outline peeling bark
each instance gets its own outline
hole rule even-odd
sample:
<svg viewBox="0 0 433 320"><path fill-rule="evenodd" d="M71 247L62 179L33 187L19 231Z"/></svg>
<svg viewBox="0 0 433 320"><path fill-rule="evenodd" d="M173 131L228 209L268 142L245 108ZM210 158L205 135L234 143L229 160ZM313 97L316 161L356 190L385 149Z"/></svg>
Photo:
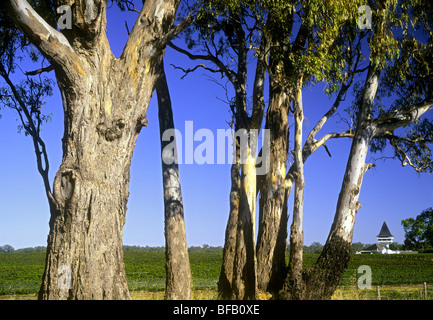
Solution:
<svg viewBox="0 0 433 320"><path fill-rule="evenodd" d="M166 251L166 286L165 299L172 300L189 300L191 296L192 282L188 251L186 237L183 202L182 197L178 164L177 154L176 150L172 150L174 154L168 156L171 161L167 161L167 155L161 155L162 165L164 200L165 243ZM164 152L166 146L173 142L165 141L162 138L165 131L174 129L174 122L170 94L165 75L163 63L161 63L161 76L156 86L158 101L159 120L160 128L161 152ZM176 139L174 135L174 143Z"/></svg>
<svg viewBox="0 0 433 320"><path fill-rule="evenodd" d="M297 297L301 299L330 299L338 284L348 264L350 257L350 250L356 214L360 207L359 198L362 182L365 173L372 165L365 164L366 157L368 152L369 145L376 132L376 128L371 119L373 103L378 87L379 72L373 67L370 67L364 88L362 102L360 107L355 135L352 144L338 201L333 223L329 235L322 252L314 266L306 270L302 275L304 288ZM289 290L285 289L280 292L281 298L287 299L292 297Z"/></svg>
<svg viewBox="0 0 433 320"><path fill-rule="evenodd" d="M285 252L286 248L287 229L288 217L287 217L285 180L287 165L288 145L288 112L290 101L284 92L282 92L274 82L270 79L270 98L269 107L267 112L265 129L269 129L271 142L269 159L270 163L269 171L265 176L260 178L264 181L260 184L259 213L259 225L257 243L257 267L258 289L269 292L277 292L280 288L286 272Z"/></svg>
<svg viewBox="0 0 433 320"><path fill-rule="evenodd" d="M62 163L54 179L53 194L50 204L51 215L45 269L39 294L39 299L130 299L123 262L122 233L127 207L131 160L137 137L146 120L147 108L159 76L158 67L162 59L165 44L160 42L170 32L179 1L146 1L119 60L113 56L106 35L106 1L90 0L74 0L72 7L74 16L72 29L60 32L54 29L39 16L25 0L8 0L5 7L13 21L50 62L54 69L62 97L64 113L64 135L62 140L63 154ZM59 4L71 5L70 1L59 1Z"/></svg>
<svg viewBox="0 0 433 320"><path fill-rule="evenodd" d="M303 84L301 76L296 89L294 104L295 133L294 156L294 166L295 170L294 175L295 191L294 198L293 219L290 231L290 257L287 274L284 284L283 289L286 298L293 299L302 299L302 295L304 291L304 282L302 278L303 264L303 211L304 189L304 176L302 148L302 142L303 132L302 128L304 119L302 97L302 88Z"/></svg>
<svg viewBox="0 0 433 320"><path fill-rule="evenodd" d="M233 164L231 172L232 177L231 181L232 185L230 196L230 212L227 226L222 268L219 280L219 294L221 298L229 299L233 294L238 300L249 299L256 299L258 291L257 286L255 241L256 207L256 178L256 153L258 136L263 119L264 107L264 82L266 71L264 62L267 56L268 46L267 42L262 38L257 62L253 93L253 108L252 115L248 116L246 108L246 92L247 50L244 31L240 23L239 17L231 17L238 42L236 48L238 55L238 69L236 75L226 73L235 88L235 105L233 110L235 121L235 131L242 130L247 135L236 142L236 162L239 158L239 163ZM238 144L244 141L245 145Z"/></svg>
<svg viewBox="0 0 433 320"><path fill-rule="evenodd" d="M255 246L256 192L256 173L255 164L256 160L255 149L248 146L248 152L246 162L241 164L240 181L240 187L239 208L237 229L236 242L236 248L234 260L233 291L237 300L252 299L256 299L257 295L256 264ZM257 137L250 137L253 141L252 145L255 145Z"/></svg>
<svg viewBox="0 0 433 320"><path fill-rule="evenodd" d="M234 140L235 145L234 160L231 169L231 179L230 202L230 211L225 233L225 241L223 251L223 259L218 284L218 294L220 299L230 299L233 295L232 285L233 281L234 264L234 260L236 248L236 239L239 209L240 187L240 150L239 139Z"/></svg>

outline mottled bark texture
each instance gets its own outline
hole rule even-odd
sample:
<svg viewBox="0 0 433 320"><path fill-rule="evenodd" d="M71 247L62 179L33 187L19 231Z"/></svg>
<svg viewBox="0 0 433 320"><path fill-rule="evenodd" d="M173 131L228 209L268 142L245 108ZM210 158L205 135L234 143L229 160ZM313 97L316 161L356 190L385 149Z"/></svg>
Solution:
<svg viewBox="0 0 433 320"><path fill-rule="evenodd" d="M257 295L256 265L255 244L256 193L256 178L255 165L256 161L255 148L247 147L247 156L246 163L242 163L240 173L240 191L239 208L236 241L236 248L234 261L233 292L237 300L250 299L256 299ZM251 136L250 139L256 139Z"/></svg>
<svg viewBox="0 0 433 320"><path fill-rule="evenodd" d="M240 178L240 155L239 140L237 138L232 142L235 143L234 157L231 169L231 179L230 202L229 216L225 233L225 241L223 251L223 259L218 284L218 294L220 299L228 299L232 298L232 287L235 250L236 246L236 238L239 208Z"/></svg>
<svg viewBox="0 0 433 320"><path fill-rule="evenodd" d="M358 117L357 125L349 156L332 226L323 250L315 265L297 276L297 281L291 281L290 271L280 294L281 299L329 299L335 290L347 266L350 256L350 250L356 214L360 207L358 200L363 177L370 166L365 164L368 148L371 140L375 133L375 128L371 123L371 117L374 98L377 90L379 76L379 72L371 67L368 73Z"/></svg>
<svg viewBox="0 0 433 320"><path fill-rule="evenodd" d="M158 102L161 148L164 202L165 241L166 255L166 286L165 299L172 300L189 300L191 296L192 282L186 237L183 202L182 197L177 154L177 149L170 147L170 144L176 144L176 136L172 135L174 141L164 141L163 136L167 130L174 130L174 121L170 95L164 70L163 62L160 64L161 76L156 86L156 90Z"/></svg>
<svg viewBox="0 0 433 320"><path fill-rule="evenodd" d="M286 267L285 256L288 218L287 213L285 180L287 167L288 145L288 117L290 102L287 96L272 79L270 79L269 90L270 99L266 117L265 129L269 129L270 141L269 170L267 174L257 178L261 180L259 184L260 193L259 198L259 220L256 255L257 255L257 278L259 290L270 292L276 292L280 288L284 278Z"/></svg>
<svg viewBox="0 0 433 320"><path fill-rule="evenodd" d="M294 161L295 171L294 176L295 189L294 196L293 219L290 231L290 256L287 276L285 282L285 286L289 285L291 292L292 298L297 299L304 289L303 286L302 276L303 264L303 242L304 238L303 233L303 213L304 191L305 182L304 175L302 150L303 130L303 124L304 116L303 111L302 90L303 84L301 76L297 86L293 105L295 126L294 149Z"/></svg>
<svg viewBox="0 0 433 320"><path fill-rule="evenodd" d="M164 51L167 34L171 32L178 1L146 1L119 59L112 54L106 35L106 17L107 1L89 0L58 1L58 5L70 5L72 12L72 29L60 32L46 23L25 0L7 0L6 7L15 23L45 56L54 68L63 102L64 117L63 156L61 165L54 179L53 197L50 201L51 215L45 269L39 294L39 299L130 299L123 262L122 233L127 206L131 159L138 134L143 125L147 123L146 116L147 108L160 73L159 67Z"/></svg>
<svg viewBox="0 0 433 320"><path fill-rule="evenodd" d="M233 16L232 21L237 41L235 48L237 52L237 72L228 76L235 90L235 104L233 110L235 133L238 138L235 154L235 162L232 167L231 174L230 211L227 225L222 267L218 285L220 297L227 299L233 296L237 299L256 299L258 294L256 268L255 228L256 212L256 161L257 141L263 119L264 109L264 87L266 68L264 63L269 48L267 42L262 39L259 51L253 88L253 108L250 117L247 112L247 97L246 93L247 83L247 54L248 50L245 33L238 16Z"/></svg>

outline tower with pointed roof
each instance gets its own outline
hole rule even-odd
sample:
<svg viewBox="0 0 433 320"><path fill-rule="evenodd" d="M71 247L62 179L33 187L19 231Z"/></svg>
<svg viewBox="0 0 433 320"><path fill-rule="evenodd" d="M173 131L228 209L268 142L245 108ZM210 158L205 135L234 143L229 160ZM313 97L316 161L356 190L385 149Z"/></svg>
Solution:
<svg viewBox="0 0 433 320"><path fill-rule="evenodd" d="M368 247L361 251L355 252L358 254L366 254L366 253L370 254L374 252L376 252L384 254L398 254L402 251L396 250L391 250L389 247L390 244L393 243L394 236L391 233L385 221L384 221L380 231L378 235L376 236L377 238L377 243Z"/></svg>
<svg viewBox="0 0 433 320"><path fill-rule="evenodd" d="M389 243L390 245L393 241L394 237L390 232L388 227L385 221L384 221L381 229L378 235L377 234L377 239L378 243L383 244L385 245L388 250L389 248Z"/></svg>

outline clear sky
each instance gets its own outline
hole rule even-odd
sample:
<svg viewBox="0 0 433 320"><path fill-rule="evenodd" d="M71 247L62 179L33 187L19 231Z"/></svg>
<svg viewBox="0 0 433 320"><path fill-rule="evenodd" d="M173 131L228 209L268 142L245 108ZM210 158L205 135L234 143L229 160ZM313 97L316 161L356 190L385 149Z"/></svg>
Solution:
<svg viewBox="0 0 433 320"><path fill-rule="evenodd" d="M48 233L49 210L41 179L36 167L36 160L31 138L17 133L17 114L10 110L2 109L0 123L0 245L9 244L16 248L45 246ZM409 167L403 168L399 162L394 160L378 160L375 167L366 173L360 196L362 207L357 213L353 242L374 243L384 220L398 243L403 243L404 237L401 220L410 217L416 217L422 210L433 206L433 176L428 174L419 175ZM134 154L131 170L130 195L124 231L124 245L164 246L163 195L157 107L155 93L148 110L149 126L141 131ZM225 229L229 210L230 164L182 164L180 170L188 246L207 244L214 246L223 245ZM340 139L326 143L333 157L330 158L322 147L305 164L304 237L306 246L315 241L324 244L331 226L350 147L350 139ZM169 65L192 66L191 62L180 54L167 47L165 60L166 70L174 110L175 126L184 134L186 121L193 121L194 132L201 128L210 129L216 137L217 129L228 129L227 122L231 120L228 106L219 100L225 98L224 90L209 80L208 75L201 69L181 80L182 73ZM53 120L44 126L42 134L47 146L51 165L50 175L51 183L61 161L61 139L63 132L63 115L60 96L56 87L52 98L47 99L46 112L53 113ZM304 129L307 133L321 116L329 109L333 101L324 95L323 86L304 89L304 105L306 119ZM114 55L119 56L127 37L124 19L131 29L136 13L121 13L114 7L108 11L108 35ZM336 116L325 127L324 133L346 129ZM351 98L349 94L341 109L349 105ZM366 160L370 161L381 155L372 155ZM202 142L193 142L195 147ZM289 214L293 210L289 204Z"/></svg>

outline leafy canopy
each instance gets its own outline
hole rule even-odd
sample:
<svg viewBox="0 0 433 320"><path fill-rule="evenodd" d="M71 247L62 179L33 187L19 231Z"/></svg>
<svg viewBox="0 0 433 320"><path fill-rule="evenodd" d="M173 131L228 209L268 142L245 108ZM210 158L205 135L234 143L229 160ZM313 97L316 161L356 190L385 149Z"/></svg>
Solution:
<svg viewBox="0 0 433 320"><path fill-rule="evenodd" d="M433 208L429 208L425 210L415 218L411 218L405 219L401 222L405 232L405 239L404 244L408 249L423 250L433 250Z"/></svg>

